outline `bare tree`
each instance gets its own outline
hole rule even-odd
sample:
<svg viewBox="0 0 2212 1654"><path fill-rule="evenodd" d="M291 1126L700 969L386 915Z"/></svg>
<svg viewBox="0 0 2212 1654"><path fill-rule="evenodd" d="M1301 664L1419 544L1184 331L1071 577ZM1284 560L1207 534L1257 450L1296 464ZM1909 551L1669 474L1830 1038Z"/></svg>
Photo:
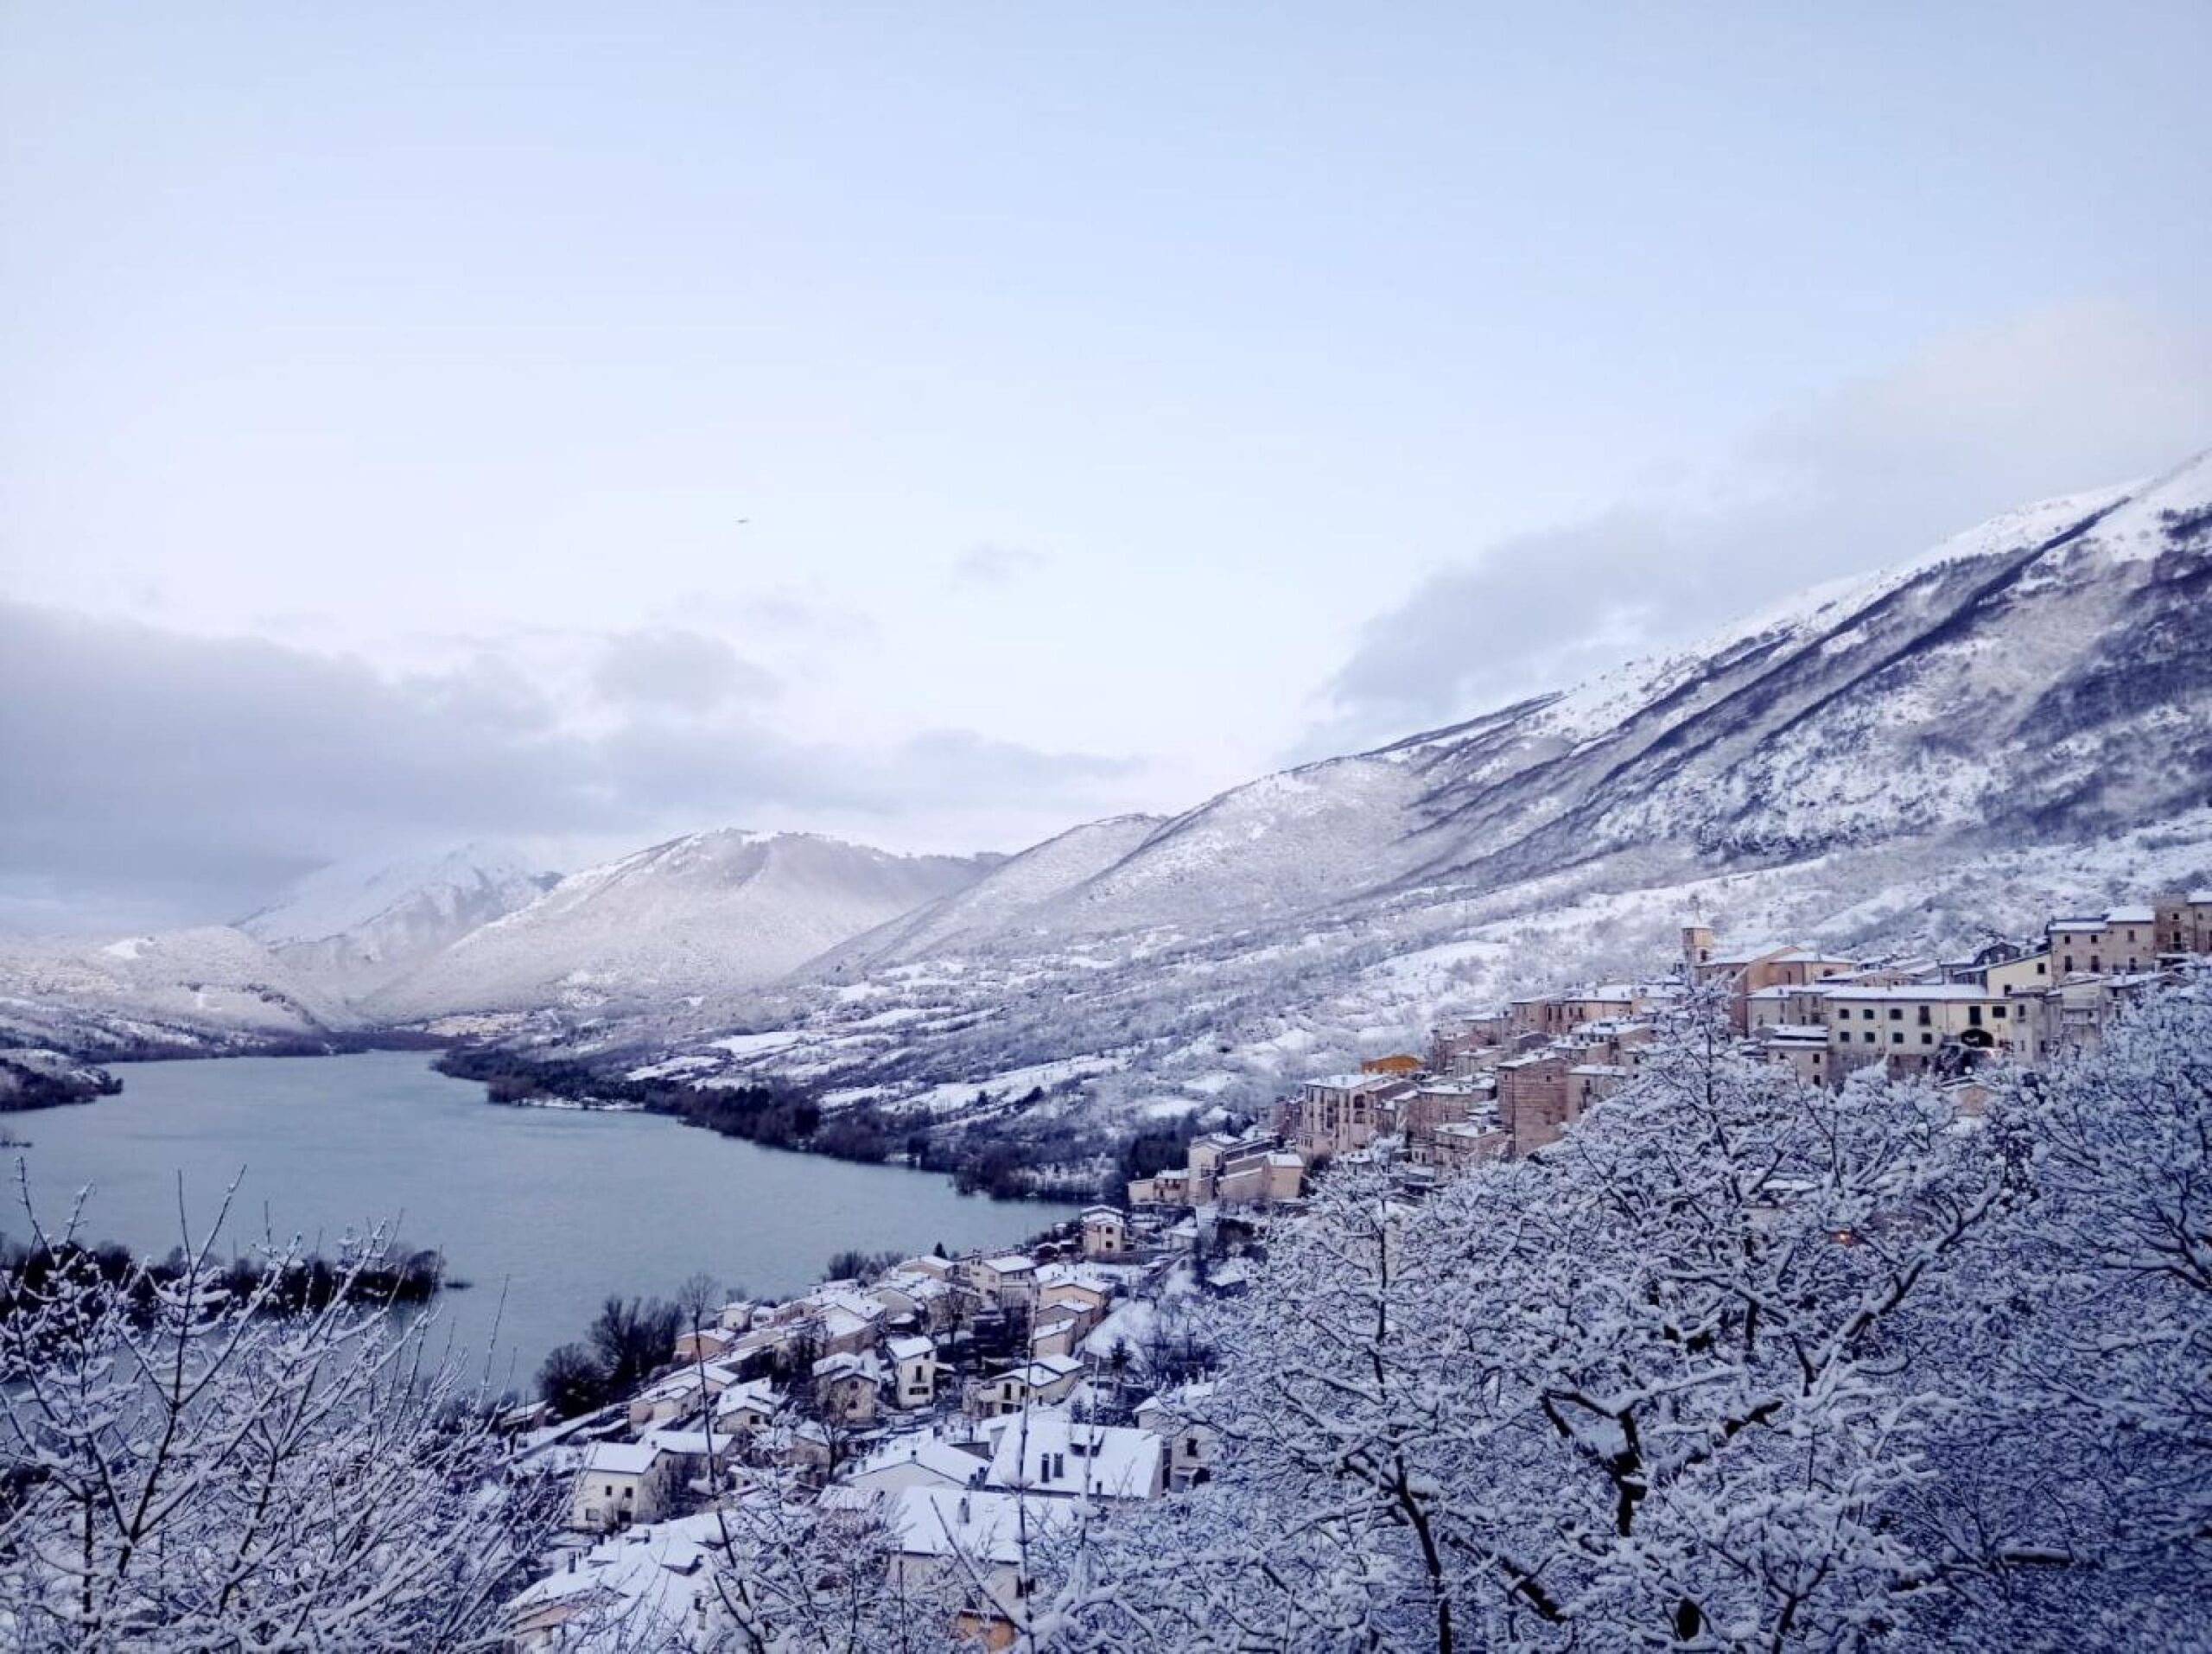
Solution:
<svg viewBox="0 0 2212 1654"><path fill-rule="evenodd" d="M244 1295L225 1287L213 1253L222 1219L184 1250L175 1277L141 1267L110 1280L75 1246L74 1221L57 1237L42 1229L24 1193L34 1241L54 1263L37 1278L17 1271L0 1314L0 1625L10 1647L42 1651L490 1648L501 1638L500 1602L549 1527L543 1492L506 1479L490 1393L428 1355L429 1320L402 1320L352 1288L388 1263L387 1248L373 1236L342 1250L340 1290L320 1309L286 1309L271 1296L276 1267ZM280 1267L298 1254L271 1250Z"/></svg>

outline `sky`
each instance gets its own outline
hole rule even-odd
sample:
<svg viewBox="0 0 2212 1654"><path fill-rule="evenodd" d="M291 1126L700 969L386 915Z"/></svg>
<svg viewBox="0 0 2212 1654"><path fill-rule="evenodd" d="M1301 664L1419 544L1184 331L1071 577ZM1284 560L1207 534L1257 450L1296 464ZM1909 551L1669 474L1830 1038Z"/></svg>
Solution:
<svg viewBox="0 0 2212 1654"><path fill-rule="evenodd" d="M0 4L0 928L119 928L235 918L309 866L505 838L564 864L712 825L828 831L900 850L1014 849L1087 817L1180 809L1280 764L1373 745L1673 646L1804 585L1896 560L2000 509L2167 468L2212 443L2212 7L2158 4L802 6L108 6Z"/></svg>

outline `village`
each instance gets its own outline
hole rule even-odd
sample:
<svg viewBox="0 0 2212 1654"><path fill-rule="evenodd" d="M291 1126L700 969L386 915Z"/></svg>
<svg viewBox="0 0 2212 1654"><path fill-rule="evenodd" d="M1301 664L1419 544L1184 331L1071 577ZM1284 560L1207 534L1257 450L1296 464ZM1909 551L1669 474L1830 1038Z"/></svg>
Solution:
<svg viewBox="0 0 2212 1654"><path fill-rule="evenodd" d="M949 1592L953 1631L995 1648L1010 1643L1053 1533L1134 1503L1175 1498L1213 1477L1222 1444L1199 1418L1212 1365L1198 1311L1243 1293L1265 1265L1267 1225L1294 1216L1313 1178L1341 1160L1385 1156L1409 1201L1464 1167L1538 1154L1599 1103L1630 1084L1669 1024L1716 1020L1741 1054L1831 1089L1872 1064L1941 1086L1963 1115L1980 1112L2001 1068L2044 1066L2066 1050L2090 1046L2126 1008L2212 953L2212 889L2050 920L2039 935L1987 945L1968 959L1854 957L1790 943L1731 947L1707 926L1684 926L1680 958L1648 979L1573 986L1454 1017L1432 1031L1427 1052L1377 1054L1351 1072L1306 1081L1263 1124L1192 1137L1184 1165L1128 1182L1124 1206L1096 1206L1015 1252L904 1259L780 1303L728 1302L681 1333L658 1377L616 1405L566 1422L536 1406L515 1413L519 1468L563 1485L568 1531L546 1574L512 1603L511 1642L522 1651L600 1646L591 1628L615 1621L679 1647L717 1632L716 1567L760 1530L750 1518L790 1512L884 1535L883 1591L933 1584Z"/></svg>

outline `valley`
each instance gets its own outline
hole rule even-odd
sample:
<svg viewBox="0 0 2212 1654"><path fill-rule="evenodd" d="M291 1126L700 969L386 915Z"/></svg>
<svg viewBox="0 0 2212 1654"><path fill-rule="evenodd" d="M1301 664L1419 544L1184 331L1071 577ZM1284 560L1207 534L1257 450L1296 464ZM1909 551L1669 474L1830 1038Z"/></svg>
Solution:
<svg viewBox="0 0 2212 1654"><path fill-rule="evenodd" d="M2212 605L2212 460L2158 478L2012 512L1871 578L1818 588L1677 652L1446 728L1254 780L1167 820L1125 816L1081 825L1014 856L902 856L808 835L715 831L677 840L557 880L494 845L392 869L333 870L240 924L70 949L14 945L0 953L0 1039L77 1058L334 1046L397 1032L620 1085L792 1094L899 1155L947 1167L1014 1153L1040 1179L1090 1181L1146 1120L1252 1116L1301 1074L1398 1046L1449 1012L1559 977L1601 976L1649 956L1689 912L1736 933L1942 951L2134 888L2202 883L2212 865L2212 660L2202 617Z"/></svg>

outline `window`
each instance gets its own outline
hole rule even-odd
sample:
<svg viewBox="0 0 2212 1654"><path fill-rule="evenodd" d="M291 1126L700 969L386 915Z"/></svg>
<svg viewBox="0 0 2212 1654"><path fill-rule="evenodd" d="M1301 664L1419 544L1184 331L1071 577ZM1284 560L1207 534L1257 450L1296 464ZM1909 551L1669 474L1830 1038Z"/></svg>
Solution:
<svg viewBox="0 0 2212 1654"><path fill-rule="evenodd" d="M2005 1020L2009 1015L2008 1007L2003 1004L1998 1004L1991 1007L1991 1013L1993 1017L1997 1020Z"/></svg>
<svg viewBox="0 0 2212 1654"><path fill-rule="evenodd" d="M1934 1044L1932 1033L1924 1032L1920 1036L1921 1043L1924 1046Z"/></svg>
<svg viewBox="0 0 2212 1654"><path fill-rule="evenodd" d="M1902 1021L1904 1014L1901 1008L1893 1007L1889 1009L1889 1019L1893 1021Z"/></svg>
<svg viewBox="0 0 2212 1654"><path fill-rule="evenodd" d="M1983 1021L1983 1008L1979 1004L1968 1006L1969 1024L1974 1027L1981 1027Z"/></svg>
<svg viewBox="0 0 2212 1654"><path fill-rule="evenodd" d="M1904 1034L1900 1031L1891 1033L1891 1043L1900 1045L1904 1043Z"/></svg>
<svg viewBox="0 0 2212 1654"><path fill-rule="evenodd" d="M1863 1037L1866 1043L1876 1043L1877 1036L1873 1031L1870 1030L1865 1033Z"/></svg>
<svg viewBox="0 0 2212 1654"><path fill-rule="evenodd" d="M1931 1021L1931 1011L1929 1007L1923 1005L1917 1008L1917 1022L1923 1027L1929 1026Z"/></svg>

